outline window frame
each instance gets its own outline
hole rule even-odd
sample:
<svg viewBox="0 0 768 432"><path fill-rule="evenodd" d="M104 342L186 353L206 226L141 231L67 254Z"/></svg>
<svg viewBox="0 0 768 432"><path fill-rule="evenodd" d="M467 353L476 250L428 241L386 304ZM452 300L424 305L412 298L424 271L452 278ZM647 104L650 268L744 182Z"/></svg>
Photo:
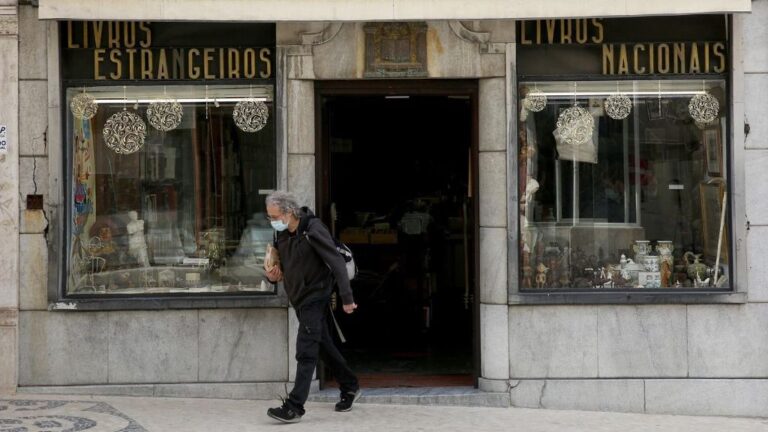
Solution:
<svg viewBox="0 0 768 432"><path fill-rule="evenodd" d="M735 165L743 167L743 160L734 148L734 131L735 103L733 99L735 75L735 63L734 20L732 15L724 15L727 25L726 43L728 68L722 74L631 75L589 75L579 74L556 76L521 75L516 68L508 77L510 137L507 150L507 196L508 258L507 274L508 304L513 305L644 304L743 304L747 302L747 292L740 276L743 258L736 244L739 218L734 197L735 191L744 189L743 183L736 181ZM730 259L728 288L686 289L613 289L609 290L568 288L543 290L521 290L521 277L519 244L521 236L521 218L518 210L519 172L519 122L517 118L520 109L518 91L520 82L585 81L627 80L631 81L687 80L715 79L724 80L727 105L722 108L726 113L724 148L728 190L726 203L728 230L728 247ZM516 66L518 49L514 49L514 63Z"/></svg>

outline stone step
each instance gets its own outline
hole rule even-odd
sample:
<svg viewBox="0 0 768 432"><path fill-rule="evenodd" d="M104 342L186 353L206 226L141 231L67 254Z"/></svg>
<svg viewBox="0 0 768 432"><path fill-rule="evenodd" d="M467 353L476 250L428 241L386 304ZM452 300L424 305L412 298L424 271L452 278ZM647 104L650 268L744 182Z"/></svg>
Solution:
<svg viewBox="0 0 768 432"><path fill-rule="evenodd" d="M485 392L472 387L432 387L418 388L398 387L396 388L362 388L363 393L357 403L414 405L435 405L481 407L510 407L510 393L499 393ZM321 390L310 395L309 401L334 403L339 401L339 391L334 388Z"/></svg>

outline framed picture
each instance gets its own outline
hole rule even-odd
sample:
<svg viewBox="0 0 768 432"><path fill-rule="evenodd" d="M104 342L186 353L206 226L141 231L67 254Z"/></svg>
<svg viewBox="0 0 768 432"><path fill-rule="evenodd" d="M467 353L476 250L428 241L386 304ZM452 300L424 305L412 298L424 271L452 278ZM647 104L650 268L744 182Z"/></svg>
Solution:
<svg viewBox="0 0 768 432"><path fill-rule="evenodd" d="M709 128L702 131L702 138L705 149L705 153L707 174L712 177L723 177L723 156L721 136L719 127L715 127L713 128Z"/></svg>
<svg viewBox="0 0 768 432"><path fill-rule="evenodd" d="M724 205L725 185L721 182L715 183L700 183L700 199L703 243L705 260L713 265L717 257L718 236L720 233L722 206ZM728 226L726 220L723 224L720 259L720 263L727 263L728 255Z"/></svg>

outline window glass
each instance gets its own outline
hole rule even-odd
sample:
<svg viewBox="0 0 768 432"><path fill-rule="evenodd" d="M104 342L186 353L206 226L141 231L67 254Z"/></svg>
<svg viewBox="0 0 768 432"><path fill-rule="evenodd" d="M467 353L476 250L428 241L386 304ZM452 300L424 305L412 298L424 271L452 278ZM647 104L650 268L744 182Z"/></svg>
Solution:
<svg viewBox="0 0 768 432"><path fill-rule="evenodd" d="M724 80L643 80L639 81L541 82L521 82L520 89L519 137L520 284L521 290L598 289L717 289L729 287L730 262L728 218L722 207L727 206L726 115L727 100ZM689 108L693 97L718 104L711 116ZM605 105L609 95L612 102L625 102L623 114L619 103Z"/></svg>
<svg viewBox="0 0 768 432"><path fill-rule="evenodd" d="M71 159L68 294L101 295L172 295L274 292L274 286L265 281L262 268L265 245L272 240L272 231L264 213L263 194L275 186L276 165L272 86L152 86L69 88L67 92L67 136ZM263 110L266 106L266 124L257 132L245 132L236 124L233 113L237 102L248 98ZM83 93L92 95L98 108L91 119L76 118L70 106L72 98ZM182 119L166 114L151 102L180 102ZM143 140L129 122L132 118L147 131Z"/></svg>

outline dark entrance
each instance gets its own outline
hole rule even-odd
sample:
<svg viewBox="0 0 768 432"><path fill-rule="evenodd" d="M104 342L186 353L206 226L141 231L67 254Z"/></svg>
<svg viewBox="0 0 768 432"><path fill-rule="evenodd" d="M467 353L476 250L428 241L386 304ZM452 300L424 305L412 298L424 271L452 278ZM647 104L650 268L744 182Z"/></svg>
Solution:
<svg viewBox="0 0 768 432"><path fill-rule="evenodd" d="M476 82L411 81L404 83L318 83L318 207L324 220L335 234L353 250L360 272L352 285L359 308L353 315L336 314L347 339L342 349L365 387L476 385L477 374L477 309L475 298L476 238L475 179L476 119ZM324 385L333 378L321 369L321 381Z"/></svg>

